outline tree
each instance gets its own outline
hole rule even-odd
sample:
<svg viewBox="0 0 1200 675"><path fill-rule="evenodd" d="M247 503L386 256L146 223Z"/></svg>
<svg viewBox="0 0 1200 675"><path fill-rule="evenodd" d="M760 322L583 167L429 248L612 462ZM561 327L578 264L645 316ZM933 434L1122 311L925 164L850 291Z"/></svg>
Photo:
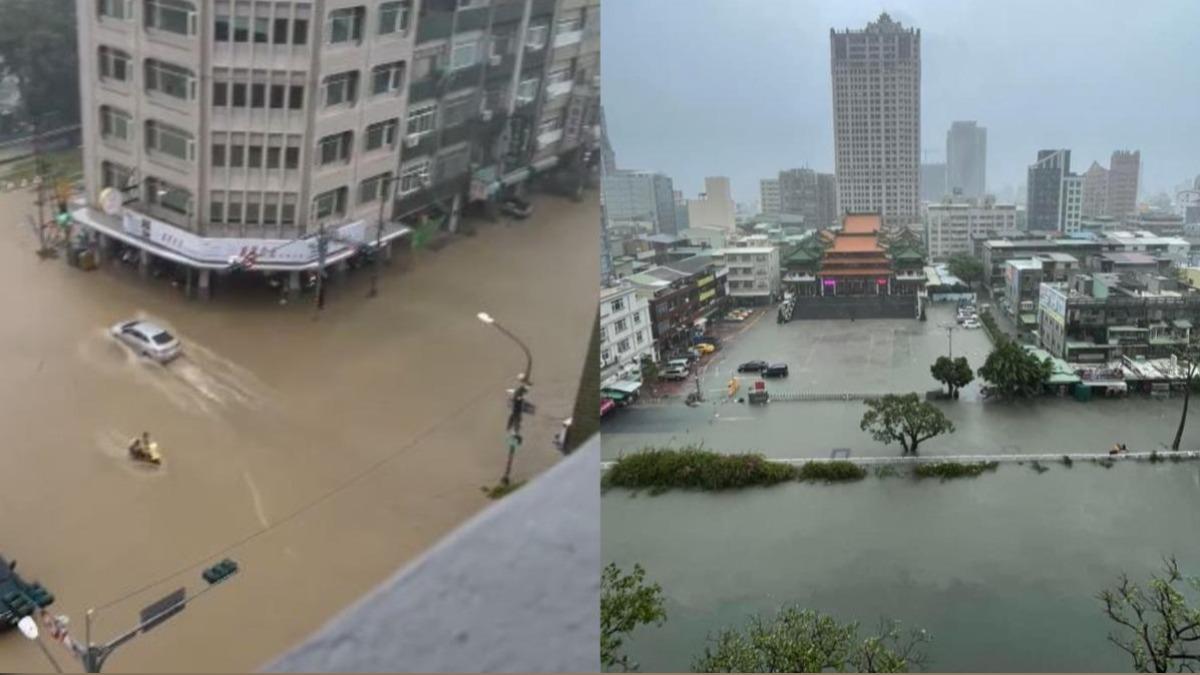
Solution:
<svg viewBox="0 0 1200 675"><path fill-rule="evenodd" d="M658 365L650 355L643 355L640 364L640 370L643 383L647 385L654 384L658 378Z"/></svg>
<svg viewBox="0 0 1200 675"><path fill-rule="evenodd" d="M1040 393L1044 384L1049 378L1053 371L1050 359L1039 360L1015 341L999 335L998 342L986 359L985 363L978 371L978 375L991 384L994 389L1007 399L1033 396Z"/></svg>
<svg viewBox="0 0 1200 675"><path fill-rule="evenodd" d="M945 433L954 433L955 427L936 406L921 400L916 393L901 395L886 395L880 398L866 401L868 409L861 419L860 429L871 433L874 439L885 444L898 441L902 446L904 455L916 454L919 443Z"/></svg>
<svg viewBox="0 0 1200 675"><path fill-rule="evenodd" d="M972 286L983 281L985 270L982 261L968 254L955 254L949 258L947 266L951 274L965 282L968 286Z"/></svg>
<svg viewBox="0 0 1200 675"><path fill-rule="evenodd" d="M1105 614L1122 628L1118 634L1109 634L1109 640L1131 656L1135 670L1142 672L1193 672L1200 663L1200 608L1190 607L1184 594L1200 593L1200 579L1181 575L1175 558L1164 560L1164 575L1153 575L1145 588L1133 582L1123 573L1116 588L1104 590L1098 597L1104 604Z"/></svg>
<svg viewBox="0 0 1200 675"><path fill-rule="evenodd" d="M1185 377L1185 383L1184 400L1179 424L1172 445L1172 451L1178 451L1181 443L1189 406L1191 391L1196 381L1197 376L1200 372L1200 343L1192 342L1175 353L1180 367L1184 369Z"/></svg>
<svg viewBox="0 0 1200 675"><path fill-rule="evenodd" d="M625 637L639 625L648 624L662 625L666 618L661 587L657 584L644 583L645 570L640 566L635 564L631 573L625 576L615 564L611 563L603 569L601 583L601 641L600 646L602 667L608 670L616 668L626 671L636 670L638 665L620 652Z"/></svg>
<svg viewBox="0 0 1200 675"><path fill-rule="evenodd" d="M953 360L945 355L938 358L931 367L932 376L947 387L948 395L957 398L958 390L970 383L974 378L974 374L965 357L959 357Z"/></svg>
<svg viewBox="0 0 1200 675"><path fill-rule="evenodd" d="M54 123L71 124L79 120L79 78L75 13L75 3L71 0L3 0L3 19L0 23L0 75L15 75L26 118L34 121L47 113L55 113Z"/></svg>
<svg viewBox="0 0 1200 675"><path fill-rule="evenodd" d="M875 635L859 640L857 623L842 624L831 617L796 607L786 607L770 620L754 616L745 632L729 629L723 630L691 668L698 672L821 672L825 671L886 672L907 672L911 667L921 668L926 661L921 647L932 639L924 630L914 630L906 636L902 634L897 622L881 622L880 629Z"/></svg>

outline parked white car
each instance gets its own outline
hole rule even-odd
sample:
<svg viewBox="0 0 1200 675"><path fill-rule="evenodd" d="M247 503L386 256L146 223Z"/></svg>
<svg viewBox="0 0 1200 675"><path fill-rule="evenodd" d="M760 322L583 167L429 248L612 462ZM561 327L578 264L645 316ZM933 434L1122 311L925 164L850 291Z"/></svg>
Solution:
<svg viewBox="0 0 1200 675"><path fill-rule="evenodd" d="M164 328L148 321L134 320L116 324L110 329L110 333L118 340L125 344L137 354L165 364L180 355L182 350L181 344L178 339Z"/></svg>
<svg viewBox="0 0 1200 675"><path fill-rule="evenodd" d="M980 322L975 319L968 319L963 322L962 327L965 329L977 329L981 327Z"/></svg>

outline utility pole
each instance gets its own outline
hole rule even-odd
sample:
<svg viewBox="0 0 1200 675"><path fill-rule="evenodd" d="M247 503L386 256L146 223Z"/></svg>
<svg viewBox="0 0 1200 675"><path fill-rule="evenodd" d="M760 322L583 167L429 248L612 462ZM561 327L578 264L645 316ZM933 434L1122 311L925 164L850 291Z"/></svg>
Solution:
<svg viewBox="0 0 1200 675"><path fill-rule="evenodd" d="M526 357L526 369L518 377L518 384L511 394L510 412L506 427L508 434L508 453L505 471L500 484L506 487L510 484L511 470L515 453L522 443L520 431L523 414L535 412L535 406L524 399L532 383L531 377L533 361L530 350L517 336L509 331L486 312L480 312L477 316L481 322L492 326L518 345Z"/></svg>
<svg viewBox="0 0 1200 675"><path fill-rule="evenodd" d="M316 283L316 309L319 311L323 310L325 302L325 291L324 278L326 258L328 242L325 223L321 222L319 228L317 240L318 252L318 265Z"/></svg>
<svg viewBox="0 0 1200 675"><path fill-rule="evenodd" d="M385 205L394 193L394 186L399 177L392 176L385 179L380 189L380 205L376 235L375 249L374 253L375 257L372 267L371 285L367 297L376 297L378 290L377 290L382 254L382 239L384 227L384 219Z"/></svg>

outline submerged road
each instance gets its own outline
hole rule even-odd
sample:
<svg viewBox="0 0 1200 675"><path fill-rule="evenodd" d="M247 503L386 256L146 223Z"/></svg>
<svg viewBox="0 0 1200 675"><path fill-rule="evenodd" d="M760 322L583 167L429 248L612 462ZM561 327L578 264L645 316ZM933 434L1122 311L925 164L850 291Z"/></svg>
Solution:
<svg viewBox="0 0 1200 675"><path fill-rule="evenodd" d="M0 295L5 314L0 333L0 554L18 560L23 574L44 583L58 598L52 610L70 615L73 629L82 630L84 609L108 603L155 580L162 581L99 612L94 637L107 640L135 623L139 609L178 587L201 588L199 561L220 551L242 564L237 576L152 632L129 643L109 660L105 671L243 671L256 669L308 634L489 502L479 488L496 483L505 468L505 392L525 363L519 349L475 317L487 310L531 346L537 374L529 398L539 409L525 424L525 444L515 459L514 479L528 479L559 460L550 440L572 407L596 310L598 201L593 192L582 205L554 197L537 197L534 218L516 223L481 224L477 236L458 238L441 250L416 252L405 266L385 267L378 298L366 299L370 275L360 272L331 287L325 312L317 321L310 302L278 306L272 293L220 294L212 302L186 301L179 290L118 265L90 273L36 258L36 239L24 224L28 195L0 193ZM161 320L181 336L187 355L164 368L135 358L106 335L106 327L133 315ZM38 648L13 631L0 636L0 671L50 671ZM157 470L131 464L124 453L129 437L148 430L161 445L166 463ZM59 662L70 663L64 651L52 644Z"/></svg>

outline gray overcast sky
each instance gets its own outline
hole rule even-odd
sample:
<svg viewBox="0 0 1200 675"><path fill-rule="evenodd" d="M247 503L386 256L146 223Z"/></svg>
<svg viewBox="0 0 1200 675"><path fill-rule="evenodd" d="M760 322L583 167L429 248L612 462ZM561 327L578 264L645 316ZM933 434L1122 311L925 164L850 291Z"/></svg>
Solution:
<svg viewBox="0 0 1200 675"><path fill-rule="evenodd" d="M854 0L603 0L603 97L608 130L621 168L663 170L688 197L700 192L704 175L729 175L737 201L757 200L759 180L785 168L803 166L833 172L829 29L861 28L885 10L897 21L922 29L922 148L932 150L929 161L943 161L946 131L953 120L976 120L988 129L988 189L995 192L1021 184L1038 148L1065 147L1072 150L1072 169L1082 174L1094 159L1106 166L1113 149L1141 149L1144 194L1168 190L1200 173L1200 3L1193 0L902 0L883 3Z"/></svg>

